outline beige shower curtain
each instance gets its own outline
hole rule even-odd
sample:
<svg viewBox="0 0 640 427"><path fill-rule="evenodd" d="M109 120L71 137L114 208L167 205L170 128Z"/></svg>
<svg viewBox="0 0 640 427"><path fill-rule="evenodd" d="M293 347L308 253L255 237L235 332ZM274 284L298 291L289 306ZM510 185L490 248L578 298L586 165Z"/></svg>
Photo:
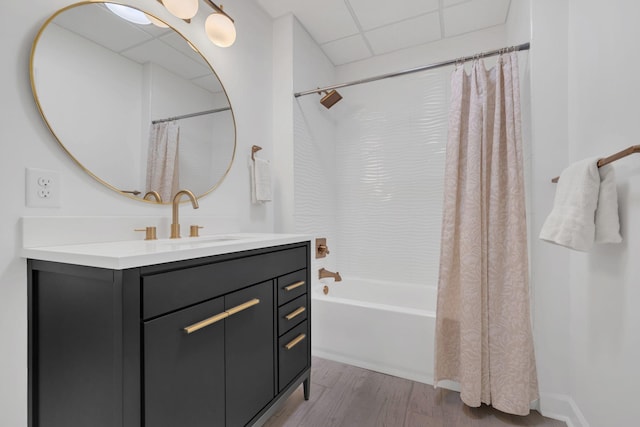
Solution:
<svg viewBox="0 0 640 427"><path fill-rule="evenodd" d="M170 202L174 194L178 191L179 185L179 126L174 122L162 122L160 123L152 124L149 139L147 162L146 187L146 191L157 191L161 197L163 202Z"/></svg>
<svg viewBox="0 0 640 427"><path fill-rule="evenodd" d="M452 380L460 383L462 400L469 406L477 407L483 402L505 412L520 415L528 414L531 401L539 398L530 319L527 242L521 137L519 79L516 52L499 56L497 65L488 72L481 60L475 60L469 75L459 66L453 74L445 175L443 219L436 329L435 385L442 380Z"/></svg>

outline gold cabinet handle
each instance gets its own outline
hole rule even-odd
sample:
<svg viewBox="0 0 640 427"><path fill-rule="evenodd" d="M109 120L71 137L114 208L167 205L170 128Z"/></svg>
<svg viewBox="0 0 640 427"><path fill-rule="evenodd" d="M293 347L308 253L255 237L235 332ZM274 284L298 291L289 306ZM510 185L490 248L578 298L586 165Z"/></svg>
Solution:
<svg viewBox="0 0 640 427"><path fill-rule="evenodd" d="M303 333L299 335L290 342L284 346L287 350L290 350L306 338L306 334Z"/></svg>
<svg viewBox="0 0 640 427"><path fill-rule="evenodd" d="M188 334L190 334L213 324L230 316L247 309L251 307L260 303L260 299L255 298L251 300L230 309L206 319L191 325L182 329Z"/></svg>
<svg viewBox="0 0 640 427"><path fill-rule="evenodd" d="M260 303L260 300L256 298L253 299L237 306L230 309L226 310L226 313L230 316L237 313L247 309Z"/></svg>
<svg viewBox="0 0 640 427"><path fill-rule="evenodd" d="M188 334L190 334L195 332L206 327L226 318L229 317L229 313L225 311L206 319L191 325L182 329Z"/></svg>
<svg viewBox="0 0 640 427"><path fill-rule="evenodd" d="M300 282L296 282L284 288L287 292L302 286L305 285L305 281L298 281Z"/></svg>
<svg viewBox="0 0 640 427"><path fill-rule="evenodd" d="M302 313L305 312L306 308L304 307L299 307L299 308L289 314L285 316L286 320L291 320Z"/></svg>

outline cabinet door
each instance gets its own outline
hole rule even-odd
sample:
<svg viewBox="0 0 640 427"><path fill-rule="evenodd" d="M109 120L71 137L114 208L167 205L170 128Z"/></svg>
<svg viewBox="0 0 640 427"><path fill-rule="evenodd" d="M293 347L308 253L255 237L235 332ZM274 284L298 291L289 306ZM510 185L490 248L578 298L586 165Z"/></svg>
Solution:
<svg viewBox="0 0 640 427"><path fill-rule="evenodd" d="M223 298L218 298L144 323L144 426L149 427L212 427L225 425L224 319L189 334L183 329L225 311Z"/></svg>
<svg viewBox="0 0 640 427"><path fill-rule="evenodd" d="M236 307L242 308L244 304L253 302L251 306L230 316L225 320L227 379L226 389L227 403L227 427L244 426L263 408L272 400L275 394L274 377L274 317L273 281L268 281L225 296L225 309L231 311ZM255 305L255 299L261 301Z"/></svg>

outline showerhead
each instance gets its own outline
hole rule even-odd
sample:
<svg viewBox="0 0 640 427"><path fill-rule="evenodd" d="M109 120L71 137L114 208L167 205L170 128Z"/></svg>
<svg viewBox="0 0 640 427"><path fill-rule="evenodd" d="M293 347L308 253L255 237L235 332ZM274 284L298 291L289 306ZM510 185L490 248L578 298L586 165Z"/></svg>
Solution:
<svg viewBox="0 0 640 427"><path fill-rule="evenodd" d="M332 107L335 104L342 99L342 97L335 89L330 91L329 92L325 91L326 95L320 100L321 104L328 109Z"/></svg>

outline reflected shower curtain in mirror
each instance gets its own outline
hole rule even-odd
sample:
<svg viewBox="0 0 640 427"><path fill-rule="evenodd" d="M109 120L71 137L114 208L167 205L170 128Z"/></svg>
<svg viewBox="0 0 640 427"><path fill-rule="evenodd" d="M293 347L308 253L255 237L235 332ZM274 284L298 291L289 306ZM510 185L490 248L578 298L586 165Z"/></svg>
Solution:
<svg viewBox="0 0 640 427"><path fill-rule="evenodd" d="M174 122L163 122L161 123L152 124L150 133L148 149L147 164L146 191L157 191L160 195L163 202L169 202L174 194L179 190L179 126Z"/></svg>
<svg viewBox="0 0 640 427"><path fill-rule="evenodd" d="M475 60L469 75L461 65L453 73L445 172L444 200L436 327L435 384L443 380L452 380L460 383L462 400L469 406L478 407L482 402L508 413L524 415L529 413L530 402L539 398L530 318L527 241L520 114L519 78L516 52L501 55L496 66L487 72L481 60Z"/></svg>

